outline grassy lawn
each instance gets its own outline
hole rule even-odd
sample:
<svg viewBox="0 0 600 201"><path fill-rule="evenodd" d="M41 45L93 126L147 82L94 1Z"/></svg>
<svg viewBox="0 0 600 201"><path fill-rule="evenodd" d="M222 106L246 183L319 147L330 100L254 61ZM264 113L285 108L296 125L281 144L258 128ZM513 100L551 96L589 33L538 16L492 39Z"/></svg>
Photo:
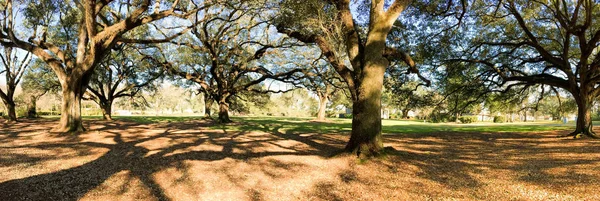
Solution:
<svg viewBox="0 0 600 201"><path fill-rule="evenodd" d="M480 122L469 124L443 123L432 123L415 120L383 120L383 132L386 134L414 134L444 132L525 132L548 131L556 131L573 129L575 122L570 122L566 124L556 121L520 122L516 123L502 123ZM274 117L233 117L232 120L238 123L223 125L216 125L211 128L235 131L270 131L274 129L296 133L343 133L351 131L351 119L342 119L334 118L330 119L326 122L314 122L312 118ZM183 122L196 120L200 120L204 116L114 116L115 120L130 121L146 124L153 123L166 123ZM99 120L102 116L87 116L83 119L90 120ZM57 117L48 117L51 118L59 118Z"/></svg>
<svg viewBox="0 0 600 201"><path fill-rule="evenodd" d="M483 122L468 124L442 123L432 123L409 120L383 120L383 132L386 134L414 134L444 132L524 132L547 131L568 130L574 127L574 123L566 124L551 121L539 122L499 123ZM292 118L270 117L240 117L233 120L240 122L240 125L218 125L227 130L263 130L267 127L278 127L283 130L300 133L306 133L310 132L321 133L330 133L349 132L351 129L351 119L332 119L328 122L311 122L312 118Z"/></svg>

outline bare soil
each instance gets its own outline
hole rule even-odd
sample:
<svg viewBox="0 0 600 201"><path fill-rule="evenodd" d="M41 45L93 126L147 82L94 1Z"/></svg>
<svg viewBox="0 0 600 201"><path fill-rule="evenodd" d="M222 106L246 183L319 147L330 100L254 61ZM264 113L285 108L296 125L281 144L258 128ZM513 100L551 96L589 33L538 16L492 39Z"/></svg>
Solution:
<svg viewBox="0 0 600 201"><path fill-rule="evenodd" d="M344 134L291 133L263 124L264 131L230 131L209 129L205 121L146 124L118 121L86 121L86 127L91 130L74 136L48 132L58 122L47 120L24 120L15 124L0 124L0 200L600 200L600 141L591 139L576 140L567 138L556 138L559 132L513 133L461 133L399 134L385 136L386 145L391 147L389 156L361 162L355 156L339 154L349 136Z"/></svg>

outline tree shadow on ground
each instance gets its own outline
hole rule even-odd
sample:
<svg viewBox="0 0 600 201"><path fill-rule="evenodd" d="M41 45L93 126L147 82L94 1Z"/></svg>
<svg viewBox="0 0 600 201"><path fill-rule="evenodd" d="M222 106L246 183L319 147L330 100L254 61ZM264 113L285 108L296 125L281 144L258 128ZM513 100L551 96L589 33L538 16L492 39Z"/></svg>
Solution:
<svg viewBox="0 0 600 201"><path fill-rule="evenodd" d="M387 150L393 157L388 165L391 170L398 164L403 163L417 166L420 170L418 176L435 181L451 189L466 188L473 190L487 184L480 177L484 171L499 172L499 175L508 177L515 176L516 180L549 189L556 190L556 186L563 186L565 190L574 184L597 184L600 175L586 174L589 170L579 166L598 166L598 161L596 157L600 155L600 141L596 140L582 141L577 142L573 139L561 138L556 138L557 132L550 132L534 134L520 133L444 133L440 132L423 135L385 135L386 142L399 145L394 149ZM560 169L568 169L568 172L556 171ZM504 175L500 172L509 172L511 175Z"/></svg>
<svg viewBox="0 0 600 201"><path fill-rule="evenodd" d="M100 148L108 151L96 159L78 166L46 174L42 174L24 178L11 180L0 183L0 200L77 200L81 198L87 193L96 188L113 175L124 170L129 171L132 177L139 179L151 192L152 196L160 200L169 200L160 186L153 179L152 174L170 167L176 167L186 160L207 161L215 161L227 158L241 160L272 156L293 155L303 155L330 156L332 150L338 150L330 145L313 142L314 136L302 137L296 135L279 133L276 128L264 130L272 130L274 134L255 139L243 136L253 130L246 130L231 132L226 130L222 132L211 130L201 130L190 132L191 129L201 129L210 125L210 122L197 121L199 122L181 122L169 124L158 125L152 129L163 129L163 133L153 134L147 134L148 125L135 122L95 122L100 125L78 136L72 136L58 142L44 142L33 144L9 146L4 147L10 149L24 149L28 148L37 149L70 148L80 149L87 148ZM161 138L174 142L165 147L158 149L151 150L141 145ZM101 131L113 139L109 142L92 142L85 139L82 135L92 135ZM290 168L295 164L288 164L274 161L260 165L266 168ZM222 150L191 150L189 149L208 143L222 147ZM297 141L308 146L284 146L277 143L282 140L288 140ZM25 161L7 161L0 162L1 165L11 166ZM270 151L259 146L278 146L278 151ZM253 197L261 197L256 192ZM64 137L59 134L55 137ZM18 132L14 137L18 137Z"/></svg>
<svg viewBox="0 0 600 201"><path fill-rule="evenodd" d="M94 121L90 131L75 136L49 135L60 140L31 143L8 143L14 140L28 141L30 132L43 131L44 125L37 128L28 128L27 123L10 128L14 133L8 134L10 139L0 138L0 148L12 151L0 160L0 167L34 164L46 160L62 160L59 156L46 158L17 152L26 149L52 150L73 149L84 155L95 150L103 150L99 157L84 164L53 172L0 182L0 200L77 200L98 187L115 174L125 171L148 189L151 197L160 200L171 200L164 188L155 178L155 174L170 168L175 168L187 171L184 161L217 161L231 159L259 167L261 172L271 178L279 179L287 172L301 173L307 164L281 161L269 158L264 161L250 160L274 156L317 156L323 158L335 156L341 151L348 137L344 130L334 131L335 127L328 124L293 122L256 122L235 124L232 129L201 120L193 120L185 122L147 124L134 121L129 122L117 121ZM322 181L314 183L311 192L321 199L343 200L351 190L348 186L357 182L366 185L382 185L395 175L407 173L407 166L416 167L416 176L442 185L448 189L472 191L487 185L478 174L487 171L508 172L515 175L517 180L547 188L556 185L567 187L573 183L598 184L598 175L591 175L583 172L576 166L597 164L597 159L560 156L566 153L579 155L590 154L600 154L600 141L587 141L578 143L568 140L554 138L555 134L485 133L441 133L384 135L386 144L393 146L388 159L374 162L385 167L378 181L367 181L361 174L350 168L339 172L338 181ZM233 185L243 186L243 178L221 169ZM249 198L259 200L265 198L259 189L245 187ZM568 168L563 174L554 174L551 169ZM331 126L322 130L330 134L317 133L320 125ZM52 122L29 122L30 126L34 124L43 124L47 127ZM208 145L216 147L212 149L204 149ZM324 188L333 190L324 192ZM187 172L184 174L199 174Z"/></svg>

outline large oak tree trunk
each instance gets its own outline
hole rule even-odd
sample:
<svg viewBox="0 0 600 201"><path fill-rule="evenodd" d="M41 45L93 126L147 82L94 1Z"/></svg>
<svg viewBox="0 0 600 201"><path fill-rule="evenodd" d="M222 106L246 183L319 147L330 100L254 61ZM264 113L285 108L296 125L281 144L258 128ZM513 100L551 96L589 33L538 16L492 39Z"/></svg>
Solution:
<svg viewBox="0 0 600 201"><path fill-rule="evenodd" d="M81 79L73 79L71 80L66 80L62 85L62 101L61 116L59 124L54 130L56 132L71 132L86 131L82 124L81 107L81 102L82 96L85 91L87 87L87 81L85 82Z"/></svg>
<svg viewBox="0 0 600 201"><path fill-rule="evenodd" d="M228 123L232 122L229 117L228 110L229 112L229 105L226 101L222 100L223 101L219 101L219 106L218 121L221 123Z"/></svg>
<svg viewBox="0 0 600 201"><path fill-rule="evenodd" d="M578 106L578 113L577 118L576 127L575 131L570 134L569 136L573 136L577 137L578 134L582 134L591 137L596 138L600 138L600 136L596 135L593 131L592 121L591 114L592 102L590 97L585 94L582 94L581 98L576 98L576 102Z"/></svg>
<svg viewBox="0 0 600 201"><path fill-rule="evenodd" d="M113 120L112 117L112 101L100 101L100 105L103 115L103 119L106 120Z"/></svg>
<svg viewBox="0 0 600 201"><path fill-rule="evenodd" d="M379 55L379 58L368 55L366 58L375 58L367 62L363 72L363 78L358 86L356 99L353 102L353 109L352 130L350 139L348 143L345 147L346 151L354 153L361 157L365 157L382 154L383 148L381 110L381 100L384 72L388 62Z"/></svg>
<svg viewBox="0 0 600 201"><path fill-rule="evenodd" d="M210 99L205 97L204 102L205 100L205 106L204 104L205 110L205 118L212 118L211 115L211 108L214 101L215 100Z"/></svg>
<svg viewBox="0 0 600 201"><path fill-rule="evenodd" d="M5 103L8 111L8 120L11 121L17 121L16 108L14 101L9 101Z"/></svg>
<svg viewBox="0 0 600 201"><path fill-rule="evenodd" d="M323 121L324 119L325 121L325 117L327 102L327 97L325 96L319 96L319 101L320 99L319 105L319 109L317 115L317 120Z"/></svg>

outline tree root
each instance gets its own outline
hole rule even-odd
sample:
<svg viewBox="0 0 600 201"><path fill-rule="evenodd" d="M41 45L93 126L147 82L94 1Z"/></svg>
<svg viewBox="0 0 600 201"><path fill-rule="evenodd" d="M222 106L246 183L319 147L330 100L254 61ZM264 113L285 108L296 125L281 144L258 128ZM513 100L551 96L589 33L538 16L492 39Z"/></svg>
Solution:
<svg viewBox="0 0 600 201"><path fill-rule="evenodd" d="M560 136L558 137L571 137L575 139L584 138L582 137L587 137L595 139L600 139L600 135L599 135L592 131L586 131L588 132L582 131L577 131L577 130L575 131L570 133L566 135Z"/></svg>
<svg viewBox="0 0 600 201"><path fill-rule="evenodd" d="M224 119L218 118L217 121L217 123L224 124L232 123L234 122L230 119Z"/></svg>
<svg viewBox="0 0 600 201"><path fill-rule="evenodd" d="M361 159L365 159L383 156L387 154L384 148L375 145L370 143L365 143L355 146L350 146L350 144L349 144L344 148L345 152L350 153L356 156Z"/></svg>
<svg viewBox="0 0 600 201"><path fill-rule="evenodd" d="M88 130L84 128L83 125L79 125L75 127L69 126L59 125L59 126L51 130L50 132L54 133L69 134L76 134L78 133L87 131Z"/></svg>

